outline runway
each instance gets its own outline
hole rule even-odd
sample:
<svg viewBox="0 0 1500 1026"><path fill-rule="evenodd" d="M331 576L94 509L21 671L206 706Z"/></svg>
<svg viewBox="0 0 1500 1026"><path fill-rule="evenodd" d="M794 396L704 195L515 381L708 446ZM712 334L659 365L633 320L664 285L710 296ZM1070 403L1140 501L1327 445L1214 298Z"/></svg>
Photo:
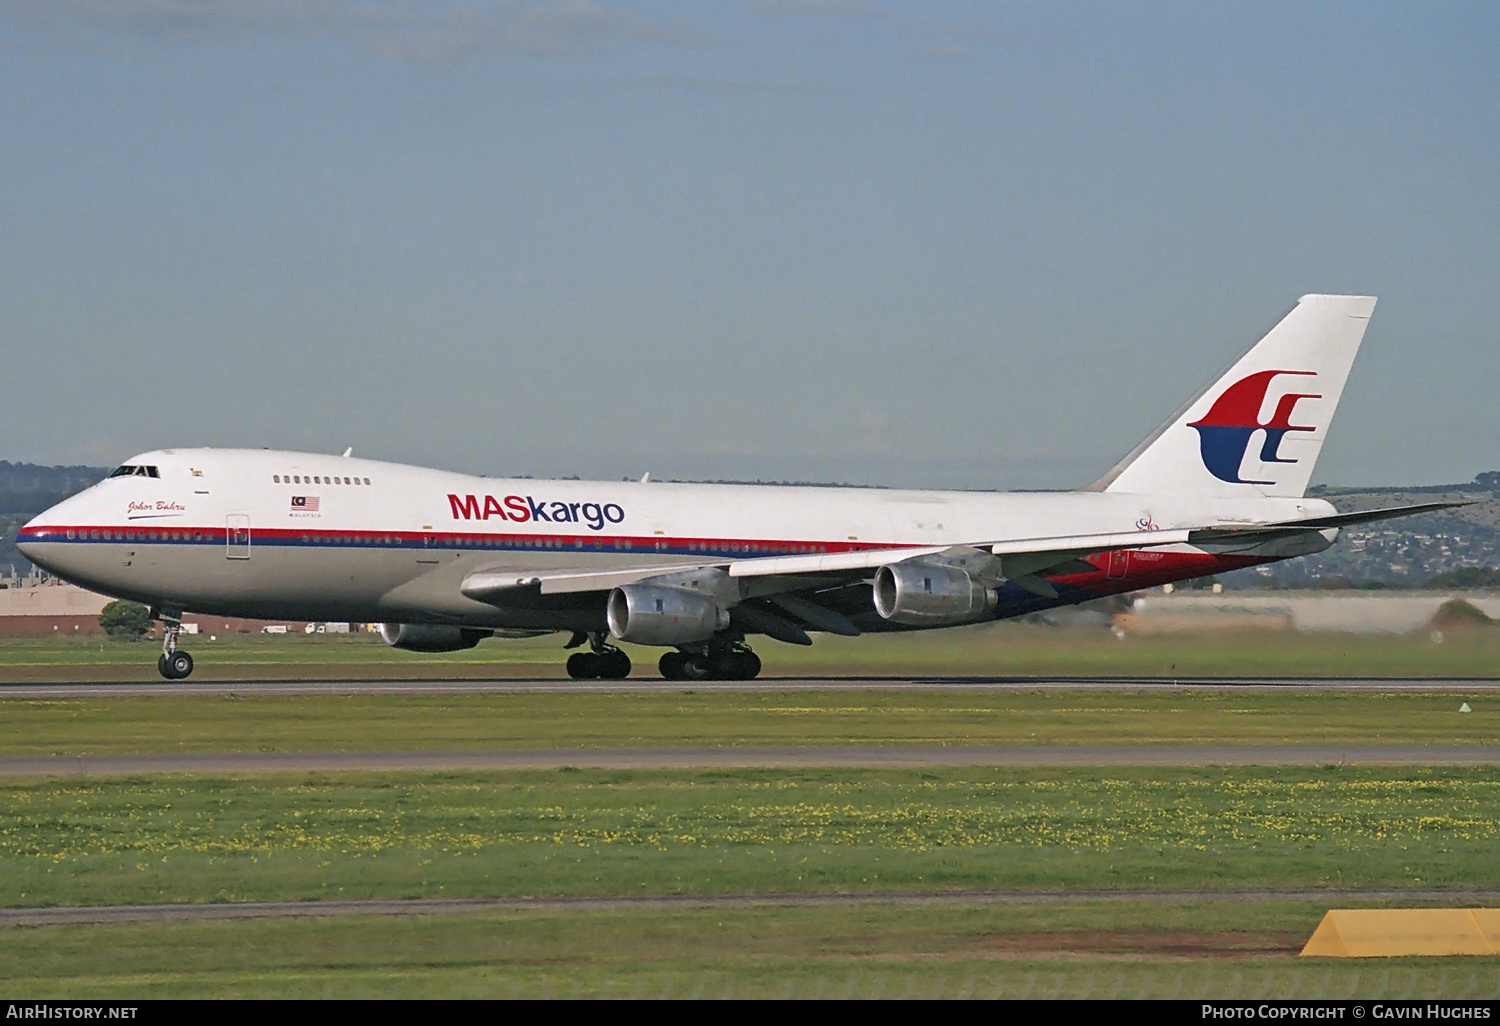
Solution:
<svg viewBox="0 0 1500 1026"><path fill-rule="evenodd" d="M1110 678L1062 677L829 677L809 678L764 678L746 682L674 682L646 677L618 681L535 679L326 679L177 682L155 681L79 682L0 684L0 699L30 699L152 697L178 697L352 695L412 695L616 693L721 693L891 691L1003 692L1049 691L1108 692L1196 691L1265 693L1276 692L1450 693L1459 694L1500 693L1500 678L1272 678L1132 677Z"/></svg>
<svg viewBox="0 0 1500 1026"><path fill-rule="evenodd" d="M1488 904L1500 901L1500 890L1388 889L1287 889L1012 891L897 892L569 897L542 897L215 903L0 909L0 927L112 924L122 923L352 916L357 915L399 916L530 910L576 911L735 908L759 906L798 907L889 904L913 906L1000 904L1227 902L1314 902L1331 906L1378 902L1441 902L1449 904Z"/></svg>
<svg viewBox="0 0 1500 1026"><path fill-rule="evenodd" d="M983 767L1071 767L1342 766L1500 766L1500 745L1140 745L1014 746L841 746L497 749L392 751L281 752L16 756L0 757L0 778L91 777L174 774L244 774L338 772L554 770L564 768L626 770Z"/></svg>

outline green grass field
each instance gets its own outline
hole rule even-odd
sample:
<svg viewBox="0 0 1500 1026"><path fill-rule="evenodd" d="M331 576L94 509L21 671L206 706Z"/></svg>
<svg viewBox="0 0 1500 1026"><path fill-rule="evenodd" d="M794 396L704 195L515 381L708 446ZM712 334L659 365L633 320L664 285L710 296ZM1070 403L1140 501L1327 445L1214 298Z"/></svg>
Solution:
<svg viewBox="0 0 1500 1026"><path fill-rule="evenodd" d="M777 907L493 911L425 916L80 926L0 930L0 981L9 993L33 998L328 997L901 998L905 997L1166 998L1494 998L1500 990L1500 959L1390 959L1353 963L1292 958L1323 914L1320 907L1304 903L1150 903L1032 905Z"/></svg>
<svg viewBox="0 0 1500 1026"><path fill-rule="evenodd" d="M773 893L1083 888L1500 887L1500 769L1323 768L856 771L401 773L322 776L13 782L0 788L0 904L7 906L372 898Z"/></svg>
<svg viewBox="0 0 1500 1026"><path fill-rule="evenodd" d="M1328 768L959 770L599 771L202 776L0 782L0 906L418 897L732 895L929 892L1500 886L1500 771L1492 768ZM537 908L429 915L0 928L0 978L15 997L326 996L576 996L1491 997L1500 989L1500 959L1295 960L1327 904L1256 900L905 904L882 901L831 906ZM1489 694L900 691L600 694L264 696L250 682L230 695L0 701L0 754L698 745L1208 743L1500 743L1500 709ZM866 639L896 675L941 659L1012 660L1006 669L925 668L924 673L1132 675L1165 658L1187 677L1234 664L1244 676L1362 659L1415 675L1463 675L1496 652L1487 631L1435 645L1425 638L1334 639L1296 634L1135 638L1007 625L940 649L936 637ZM542 675L561 654L557 642L499 643L437 659L394 652L367 638L233 638L219 651L197 643L201 666L268 677ZM0 678L125 676L112 670L154 652L150 646L73 641L0 644ZM827 673L879 674L875 666L828 663ZM762 651L824 656L767 644Z"/></svg>
<svg viewBox="0 0 1500 1026"><path fill-rule="evenodd" d="M1287 631L1133 635L1120 639L1102 629L1061 630L1038 625L1004 623L902 635L873 635L852 639L820 635L810 649L763 640L757 645L768 676L900 676L951 675L1004 676L1341 676L1494 677L1500 674L1500 628L1449 632L1438 645L1427 635L1364 635ZM198 660L193 680L386 677L565 677L563 635L521 641L489 640L470 651L431 655L389 649L373 635L270 636L239 634L190 637L183 642ZM118 642L97 638L0 639L0 681L91 680L156 680L156 648L151 642ZM639 675L653 676L661 650L628 646Z"/></svg>
<svg viewBox="0 0 1500 1026"><path fill-rule="evenodd" d="M1487 888L1499 886L1500 771L1333 769L646 773L381 774L10 783L0 789L0 903L8 905L534 895L783 894L922 891L1413 886ZM423 915L0 928L0 980L15 997L788 997L1493 997L1500 989L1500 959L1295 960L1328 905L1303 901L1136 899L1091 902L790 905L548 907Z"/></svg>
<svg viewBox="0 0 1500 1026"><path fill-rule="evenodd" d="M257 696L249 685L232 695L93 699L0 699L0 755L48 754L578 747L896 744L1148 744L1153 743L1500 744L1500 697L1456 694L1166 691L1144 692L971 692L862 690L853 692L683 692L439 695Z"/></svg>

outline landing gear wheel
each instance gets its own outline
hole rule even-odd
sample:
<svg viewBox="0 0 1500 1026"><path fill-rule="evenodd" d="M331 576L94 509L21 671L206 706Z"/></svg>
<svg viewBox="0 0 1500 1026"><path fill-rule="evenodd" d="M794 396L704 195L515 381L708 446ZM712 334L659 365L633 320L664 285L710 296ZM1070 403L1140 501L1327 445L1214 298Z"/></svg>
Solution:
<svg viewBox="0 0 1500 1026"><path fill-rule="evenodd" d="M747 649L743 649L733 653L732 661L733 679L742 680L751 680L757 678L762 666L761 661L755 653Z"/></svg>
<svg viewBox="0 0 1500 1026"><path fill-rule="evenodd" d="M752 680L758 675L762 667L759 657L746 646L730 647L713 646L705 651L669 651L661 656L658 664L662 677L668 680L692 681L715 680Z"/></svg>
<svg viewBox="0 0 1500 1026"><path fill-rule="evenodd" d="M620 649L610 648L597 657L599 668L598 676L604 679L624 679L628 677L632 668L631 661L626 653Z"/></svg>
<svg viewBox="0 0 1500 1026"><path fill-rule="evenodd" d="M601 676L600 658L591 652L579 652L569 657L566 663L566 668L570 677L576 679L594 679Z"/></svg>
<svg viewBox="0 0 1500 1026"><path fill-rule="evenodd" d="M184 679L190 675L193 669L193 659L186 651L178 650L166 655L159 656L158 667L160 674L167 679L174 680Z"/></svg>

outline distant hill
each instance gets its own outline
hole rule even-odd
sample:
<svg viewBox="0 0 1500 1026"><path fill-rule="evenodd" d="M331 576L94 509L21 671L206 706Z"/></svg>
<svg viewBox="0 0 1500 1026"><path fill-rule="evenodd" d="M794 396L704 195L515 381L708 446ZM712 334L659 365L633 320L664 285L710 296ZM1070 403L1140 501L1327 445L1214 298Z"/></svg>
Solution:
<svg viewBox="0 0 1500 1026"><path fill-rule="evenodd" d="M104 479L110 469L82 466L48 466L0 461L0 514L34 516L54 504Z"/></svg>
<svg viewBox="0 0 1500 1026"><path fill-rule="evenodd" d="M32 566L15 547L14 542L18 530L27 520L60 501L100 481L109 473L109 469L83 466L48 466L0 461L0 574L9 575L11 566L24 575Z"/></svg>

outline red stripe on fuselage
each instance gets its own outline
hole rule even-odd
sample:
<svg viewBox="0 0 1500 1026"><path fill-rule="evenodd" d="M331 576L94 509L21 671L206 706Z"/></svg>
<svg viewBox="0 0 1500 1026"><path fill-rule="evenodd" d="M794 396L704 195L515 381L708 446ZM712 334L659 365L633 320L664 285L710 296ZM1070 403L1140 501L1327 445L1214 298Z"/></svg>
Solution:
<svg viewBox="0 0 1500 1026"><path fill-rule="evenodd" d="M638 552L669 551L716 556L772 556L806 554L825 554L921 547L918 543L857 543L853 542L634 536L550 532L498 533L420 532L286 528L253 528L250 533L253 544L410 546L560 550L603 550ZM147 527L131 525L50 525L20 531L18 542L179 543L201 544L225 541L228 532L222 527Z"/></svg>

